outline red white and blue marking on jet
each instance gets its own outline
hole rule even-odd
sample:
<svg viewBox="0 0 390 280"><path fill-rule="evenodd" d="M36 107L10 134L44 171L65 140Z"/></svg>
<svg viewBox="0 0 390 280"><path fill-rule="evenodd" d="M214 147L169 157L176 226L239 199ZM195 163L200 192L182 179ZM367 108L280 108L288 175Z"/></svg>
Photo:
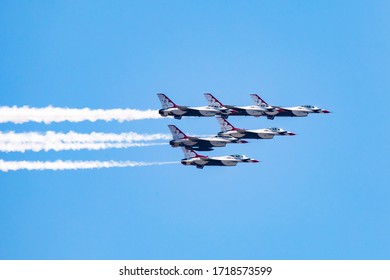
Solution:
<svg viewBox="0 0 390 280"><path fill-rule="evenodd" d="M231 111L233 112L229 115L236 116L252 116L259 117L267 114L268 113L273 114L277 114L278 110L278 108L273 108L275 107L269 106L264 102L253 105L243 106L228 105L224 105L214 96L210 93L205 93L204 95L206 98L208 102L209 106L217 109L224 108L233 110Z"/></svg>
<svg viewBox="0 0 390 280"><path fill-rule="evenodd" d="M168 143L173 147L183 147L189 149L200 151L211 151L215 147L224 147L228 144L233 143L248 143L247 141L238 139L230 136L222 137L214 136L216 137L202 137L188 136L184 133L177 127L174 125L168 125L169 128L173 136L173 140Z"/></svg>
<svg viewBox="0 0 390 280"><path fill-rule="evenodd" d="M226 117L235 111L227 108L217 108L209 106L193 107L177 105L170 99L164 94L159 93L157 94L162 105L162 109L159 110L159 114L164 117L168 116L172 116L176 119L180 119L184 116L210 117L217 115L221 115L222 117Z"/></svg>
<svg viewBox="0 0 390 280"><path fill-rule="evenodd" d="M194 150L188 150L184 147L182 148L185 158L180 161L184 165L193 165L202 170L204 166L235 166L239 163L244 162L256 163L260 161L250 158L244 155L232 155L226 156L210 157L202 155L197 154Z"/></svg>
<svg viewBox="0 0 390 280"><path fill-rule="evenodd" d="M292 107L272 106L267 103L260 97L256 94L251 94L251 97L253 101L256 106L264 106L276 109L273 111L265 112L265 116L266 115L268 119L274 119L274 117L305 117L309 115L307 114L314 113L324 113L322 114L330 113L330 111L311 105L304 105Z"/></svg>
<svg viewBox="0 0 390 280"><path fill-rule="evenodd" d="M219 117L216 117L220 125L221 130L218 134L218 136L226 137L230 136L239 139L273 139L274 136L291 136L296 135L296 133L279 128L274 127L270 128L258 129L248 130L234 127L233 125L226 120Z"/></svg>

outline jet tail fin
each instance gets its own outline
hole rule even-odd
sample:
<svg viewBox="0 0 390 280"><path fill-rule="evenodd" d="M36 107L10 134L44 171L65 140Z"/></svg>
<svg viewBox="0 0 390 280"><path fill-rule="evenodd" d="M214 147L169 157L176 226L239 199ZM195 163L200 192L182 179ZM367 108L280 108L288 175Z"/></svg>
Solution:
<svg viewBox="0 0 390 280"><path fill-rule="evenodd" d="M217 116L217 121L218 121L222 132L225 132L233 130L235 127L229 122L225 119L221 117Z"/></svg>
<svg viewBox="0 0 390 280"><path fill-rule="evenodd" d="M176 107L176 104L164 94L163 93L159 93L157 94L160 101L164 110L165 109Z"/></svg>
<svg viewBox="0 0 390 280"><path fill-rule="evenodd" d="M255 105L263 107L265 107L269 106L267 102L264 101L259 95L255 94L250 94L251 97Z"/></svg>
<svg viewBox="0 0 390 280"><path fill-rule="evenodd" d="M187 137L185 133L182 132L179 128L174 125L168 125L169 128L172 134L174 140L176 140L183 139Z"/></svg>
<svg viewBox="0 0 390 280"><path fill-rule="evenodd" d="M191 149L189 150L184 147L182 147L182 150L184 154L186 160L187 159L188 159L196 157L205 157L207 156L200 155L196 153L196 152Z"/></svg>
<svg viewBox="0 0 390 280"><path fill-rule="evenodd" d="M210 107L217 108L223 108L224 106L221 102L216 99L211 93L204 93L204 95L206 98Z"/></svg>

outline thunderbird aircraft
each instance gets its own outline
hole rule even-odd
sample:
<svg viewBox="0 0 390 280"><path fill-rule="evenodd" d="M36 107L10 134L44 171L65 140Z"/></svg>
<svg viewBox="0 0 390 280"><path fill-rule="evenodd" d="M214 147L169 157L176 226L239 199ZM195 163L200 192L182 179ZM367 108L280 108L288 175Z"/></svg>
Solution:
<svg viewBox="0 0 390 280"><path fill-rule="evenodd" d="M219 101L211 94L210 93L206 93L204 94L207 100L210 107L217 108L223 108L232 110L232 113L228 115L237 116L253 116L257 117L265 115L269 113L270 114L276 114L278 110L277 108L268 105L263 103L259 104L246 106L242 106L224 105Z"/></svg>
<svg viewBox="0 0 390 280"><path fill-rule="evenodd" d="M224 147L230 143L248 143L247 141L238 139L230 136L222 137L200 137L188 136L184 133L178 128L174 125L168 125L169 128L173 136L173 140L168 143L173 147L183 147L187 149L190 149L198 151L211 151L215 147Z"/></svg>
<svg viewBox="0 0 390 280"><path fill-rule="evenodd" d="M243 129L234 127L233 125L226 120L219 117L216 117L219 123L222 131L218 133L218 136L225 137L229 137L227 136L233 137L239 139L273 139L274 136L289 136L296 135L296 133L285 130L281 128L276 128L276 127L260 129L250 130Z"/></svg>
<svg viewBox="0 0 390 280"><path fill-rule="evenodd" d="M249 162L256 163L260 161L250 158L244 155L232 155L228 156L210 157L197 154L194 150L188 150L182 147L183 153L184 151L185 158L180 161L184 165L194 165L198 168L202 170L204 166L234 166L241 162Z"/></svg>
<svg viewBox="0 0 390 280"><path fill-rule="evenodd" d="M180 119L184 116L212 117L210 116L221 115L223 118L232 113L232 110L225 108L214 108L210 106L194 107L182 106L176 104L164 94L160 93L157 94L162 105L162 109L159 110L159 114L164 117L168 116L172 116L176 119Z"/></svg>
<svg viewBox="0 0 390 280"><path fill-rule="evenodd" d="M306 105L291 107L273 106L269 105L262 99L256 94L251 94L251 97L255 105L260 106L264 106L268 107L273 108L276 110L274 111L267 112L266 111L265 116L266 114L268 119L274 119L274 117L305 117L310 113L330 113L330 111L323 109L317 107L312 105Z"/></svg>

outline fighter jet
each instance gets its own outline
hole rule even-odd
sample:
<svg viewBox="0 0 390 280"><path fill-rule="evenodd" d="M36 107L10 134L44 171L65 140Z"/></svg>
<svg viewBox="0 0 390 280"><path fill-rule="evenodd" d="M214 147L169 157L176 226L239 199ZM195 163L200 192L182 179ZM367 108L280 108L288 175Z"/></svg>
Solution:
<svg viewBox="0 0 390 280"><path fill-rule="evenodd" d="M252 116L259 117L265 115L267 114L265 113L277 113L278 109L271 106L266 105L262 104L257 105L242 106L224 105L219 101L210 93L205 93L204 95L206 98L210 107L217 108L215 109L223 108L232 110L232 112L228 115L237 116Z"/></svg>
<svg viewBox="0 0 390 280"><path fill-rule="evenodd" d="M173 147L179 147L179 146L198 151L211 151L215 147L224 147L230 143L248 143L247 141L238 139L230 136L222 137L198 137L188 136L184 133L178 128L174 125L168 125L169 128L173 136L173 140L168 143Z"/></svg>
<svg viewBox="0 0 390 280"><path fill-rule="evenodd" d="M260 106L264 106L268 107L273 108L276 110L274 111L267 112L266 111L265 116L266 114L268 119L274 119L275 116L280 117L305 117L310 113L330 113L330 111L323 109L317 107L312 105L305 105L292 107L272 106L269 105L262 99L256 94L251 94L251 97L255 105Z"/></svg>
<svg viewBox="0 0 390 280"><path fill-rule="evenodd" d="M218 133L218 136L225 137L230 136L239 139L273 139L273 137L277 135L280 136L296 135L295 133L279 128L274 127L270 128L251 130L242 129L234 127L233 125L226 120L219 117L216 117L219 123L222 131Z"/></svg>
<svg viewBox="0 0 390 280"><path fill-rule="evenodd" d="M184 165L194 165L198 168L202 170L204 166L234 166L238 164L236 163L243 162L249 162L256 163L260 161L250 158L244 155L232 155L228 156L210 157L202 155L197 154L194 150L188 150L182 147L183 153L184 151L185 158L180 161Z"/></svg>
<svg viewBox="0 0 390 280"><path fill-rule="evenodd" d="M210 107L211 106L195 107L181 106L176 104L164 94L158 93L159 98L163 108L159 110L159 114L164 117L167 116L172 116L176 119L180 119L184 116L192 116L205 117L209 117L217 115L222 115L228 113L226 110L226 112L222 109L218 109Z"/></svg>

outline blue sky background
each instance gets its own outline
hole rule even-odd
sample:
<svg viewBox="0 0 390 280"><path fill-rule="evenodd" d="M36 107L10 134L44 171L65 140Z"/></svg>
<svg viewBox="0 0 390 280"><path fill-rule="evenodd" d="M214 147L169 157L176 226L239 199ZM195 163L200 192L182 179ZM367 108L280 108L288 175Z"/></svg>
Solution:
<svg viewBox="0 0 390 280"><path fill-rule="evenodd" d="M306 118L281 118L271 121L264 118L234 117L229 119L235 126L247 128L281 127L299 133L294 137L285 137L216 149L208 155L240 153L262 160L260 164L241 164L234 168L211 167L200 170L179 165L76 171L24 171L0 173L0 259L390 259L389 155L390 25L388 1L0 1L0 105L13 105L106 108L160 109L156 93L164 92L180 105L206 105L203 92L211 92L226 104L249 105L249 93L258 93L272 105L291 105L312 104L331 110L334 114L310 116ZM122 123L113 122L41 124L0 124L0 130L7 131L109 132L168 133L167 124L175 124L186 132L194 134L213 134L220 130L214 118L184 118L180 121L171 119L137 121ZM95 151L0 153L2 160L106 160L173 161L182 159L182 151L168 146Z"/></svg>

